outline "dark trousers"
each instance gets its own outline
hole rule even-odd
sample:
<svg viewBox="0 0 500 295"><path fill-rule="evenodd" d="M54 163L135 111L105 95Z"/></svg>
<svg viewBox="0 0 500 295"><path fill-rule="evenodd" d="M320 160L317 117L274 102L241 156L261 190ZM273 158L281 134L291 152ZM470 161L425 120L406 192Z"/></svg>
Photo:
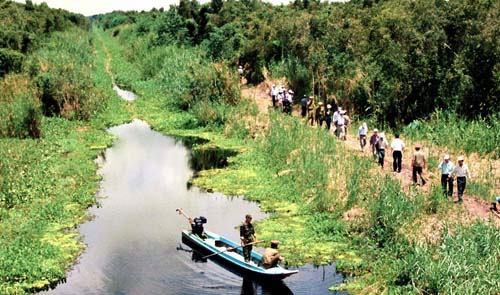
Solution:
<svg viewBox="0 0 500 295"><path fill-rule="evenodd" d="M423 171L422 167L413 166L412 176L413 180L413 183L416 184L417 182L417 172L420 177L422 182L422 184L423 186L426 182L422 176L422 171Z"/></svg>
<svg viewBox="0 0 500 295"><path fill-rule="evenodd" d="M441 183L444 195L452 196L453 192L453 180L451 177L450 179L448 174L442 174L441 177Z"/></svg>
<svg viewBox="0 0 500 295"><path fill-rule="evenodd" d="M367 142L366 137L366 135L361 135L359 136L360 140L360 143L361 149L365 149L363 148L365 147Z"/></svg>
<svg viewBox="0 0 500 295"><path fill-rule="evenodd" d="M254 245L248 245L243 247L243 255L246 262L247 260L247 262L251 260L250 257L251 259L251 253L253 246Z"/></svg>
<svg viewBox="0 0 500 295"><path fill-rule="evenodd" d="M378 162L381 166L383 169L384 165L385 151L385 150L386 149L377 149Z"/></svg>
<svg viewBox="0 0 500 295"><path fill-rule="evenodd" d="M462 199L463 193L466 187L466 177L457 177L457 182L458 200L461 201L462 201Z"/></svg>
<svg viewBox="0 0 500 295"><path fill-rule="evenodd" d="M276 107L276 96L274 95L270 96L272 97L272 103L273 107Z"/></svg>
<svg viewBox="0 0 500 295"><path fill-rule="evenodd" d="M301 116L304 118L306 116L307 112L307 108L306 106L302 106L301 109Z"/></svg>
<svg viewBox="0 0 500 295"><path fill-rule="evenodd" d="M402 152L400 151L393 151L393 171L401 172L402 168Z"/></svg>
<svg viewBox="0 0 500 295"><path fill-rule="evenodd" d="M329 130L330 130L331 126L332 120L327 117L326 120L326 129Z"/></svg>

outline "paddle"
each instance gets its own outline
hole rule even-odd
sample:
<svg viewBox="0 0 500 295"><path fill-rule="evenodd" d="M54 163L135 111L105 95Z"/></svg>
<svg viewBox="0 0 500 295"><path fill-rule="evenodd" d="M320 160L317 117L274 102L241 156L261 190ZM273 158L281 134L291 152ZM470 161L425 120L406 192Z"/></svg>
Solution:
<svg viewBox="0 0 500 295"><path fill-rule="evenodd" d="M191 220L191 218L186 214L185 213L182 208L178 208L177 207L176 212L178 212L179 215L183 215L186 219Z"/></svg>
<svg viewBox="0 0 500 295"><path fill-rule="evenodd" d="M203 259L220 254L225 252L230 251L243 246L239 245L241 246L231 247L226 249L222 251L210 254L203 257L201 258ZM259 243L265 242L265 240L259 240L261 241L257 241L246 244L245 246L251 245Z"/></svg>

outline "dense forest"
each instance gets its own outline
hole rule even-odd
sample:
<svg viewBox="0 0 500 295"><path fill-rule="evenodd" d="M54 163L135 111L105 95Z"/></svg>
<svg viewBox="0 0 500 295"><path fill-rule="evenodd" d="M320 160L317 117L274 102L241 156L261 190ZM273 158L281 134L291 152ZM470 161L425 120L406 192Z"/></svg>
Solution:
<svg viewBox="0 0 500 295"><path fill-rule="evenodd" d="M418 141L429 145L429 166L437 166L443 153L473 155L477 161L475 180L467 186L467 196L481 204L498 194L498 174L494 166L500 155L500 0L448 0L400 1L353 0L345 3L299 0L279 7L257 0L214 0L200 5L197 1L181 0L178 5L141 12L114 12L89 18L29 1L23 4L0 0L0 293L17 294L32 293L59 283L84 248L73 228L88 218L86 208L98 202L94 197L100 180L94 160L112 141L105 128L139 118L164 134L199 136L217 146L238 151L227 169L202 170L192 183L231 195L244 195L275 215L258 224L259 236L267 240L279 238L291 265L335 263L338 270L355 275L343 288L354 294L498 294L500 235L496 223L471 217L466 210L444 198L435 175L430 174L428 189L404 188L399 180L375 167L372 160L346 149L320 128L307 128L299 119L272 112L263 120L253 102L241 96L241 91L265 81L283 81L296 92L295 99L312 94L327 102L347 108L354 118L390 131L401 131L409 146ZM132 103L119 100L111 85L134 91L140 98ZM243 67L246 85L240 85L237 68ZM361 214L352 219L343 218L351 209ZM290 226L291 231L281 232L276 228Z"/></svg>
<svg viewBox="0 0 500 295"><path fill-rule="evenodd" d="M267 69L273 77L286 76L292 89L297 89L298 96L312 93L353 110L362 117L373 116L380 122L385 122L393 127L409 123L418 118L427 118L436 110L443 110L469 119L486 118L499 112L498 102L500 95L500 46L498 36L500 32L500 1L386 1L356 0L345 3L328 3L317 1L296 1L289 5L276 7L260 1L212 1L203 5L195 1L182 0L179 5L146 13L113 13L101 17L100 21L105 29L115 28L114 35L120 34L120 24L136 24L134 33L145 38L149 47L171 44L182 46L201 46L214 61L223 61L235 69L238 64L244 66L246 77L251 84L264 80L263 70Z"/></svg>

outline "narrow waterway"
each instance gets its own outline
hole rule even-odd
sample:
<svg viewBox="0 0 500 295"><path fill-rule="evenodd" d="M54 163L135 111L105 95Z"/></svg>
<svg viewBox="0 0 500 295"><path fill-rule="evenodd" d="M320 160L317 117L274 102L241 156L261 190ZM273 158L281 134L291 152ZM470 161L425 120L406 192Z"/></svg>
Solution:
<svg viewBox="0 0 500 295"><path fill-rule="evenodd" d="M117 137L113 147L106 150L101 162L99 172L103 177L99 194L100 206L89 209L94 219L79 227L87 248L65 281L52 290L42 293L55 294L286 294L334 294L326 288L343 281L343 276L335 272L334 266L315 268L311 266L300 267L300 273L284 280L284 284L275 289L270 289L236 275L211 261L205 262L195 262L190 248L181 243L181 231L189 227L186 219L175 212L175 208L183 208L185 212L193 216L205 216L208 220L206 228L238 241L237 225L241 223L246 213L252 213L256 220L267 217L260 210L257 204L246 201L238 197L227 197L217 193L208 193L187 184L194 172L191 167L195 161L190 160L192 153L181 142L151 130L144 121L135 120L131 123L111 128L109 132Z"/></svg>

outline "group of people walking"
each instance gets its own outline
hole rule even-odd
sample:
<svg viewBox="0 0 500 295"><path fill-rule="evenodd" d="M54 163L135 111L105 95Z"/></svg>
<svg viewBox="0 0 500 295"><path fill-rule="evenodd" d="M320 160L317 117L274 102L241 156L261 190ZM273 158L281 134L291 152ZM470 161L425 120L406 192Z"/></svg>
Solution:
<svg viewBox="0 0 500 295"><path fill-rule="evenodd" d="M454 165L447 153L438 166L441 173L441 183L444 194L451 197L453 194L453 189L454 179L456 178L457 184L458 202L462 202L467 180L471 178L470 170L464 162L464 156L457 157L458 165ZM415 185L425 185L426 181L423 176L423 172L427 167L427 161L425 153L422 150L422 146L416 143L411 157L412 175L412 180ZM369 141L371 150L379 165L383 170L384 165L386 149L390 148L388 142L384 133L380 133L375 127ZM401 173L402 167L403 152L405 148L405 144L398 133L395 133L390 146L393 158L393 171L397 173ZM358 128L358 133L361 149L364 153L367 143L367 139L368 128L365 122ZM417 181L420 177L420 183Z"/></svg>
<svg viewBox="0 0 500 295"><path fill-rule="evenodd" d="M325 123L325 129L329 131L332 127L333 122L334 134L339 138L346 141L347 135L347 128L350 122L350 119L345 110L340 107L334 112L331 104L325 104L321 101L317 103L314 96L309 96L305 95L300 99L301 111L301 117L313 126L323 127L323 123ZM283 112L291 115L293 102L294 91L281 86L276 87L275 83L271 87L270 94L273 106L277 108L281 106Z"/></svg>
<svg viewBox="0 0 500 295"><path fill-rule="evenodd" d="M285 87L281 86L277 87L273 84L270 91L270 97L271 95L272 103L273 107L277 108L281 106L283 112L288 114L291 115L292 111L293 99L294 91L291 89L286 89Z"/></svg>
<svg viewBox="0 0 500 295"><path fill-rule="evenodd" d="M331 104L324 105L321 101L316 103L314 96L308 96L304 95L300 101L301 107L301 117L305 119L312 126L322 127L325 122L325 130L331 130L333 123L334 133L339 139L347 140L347 128L350 123L350 119L340 105L334 113ZM374 128L368 142L368 127L366 121L358 128L358 135L361 149L364 153L367 145L369 143L371 150L379 165L384 169L386 150L390 148L392 152L393 160L393 171L397 173L402 173L403 153L405 145L399 134L395 133L390 145L389 144L384 133L379 133L378 129ZM458 164L456 167L451 161L449 155L445 155L438 168L442 174L441 183L445 194L452 197L454 179L457 179L458 202L462 202L462 198L466 185L467 179L471 178L470 172L467 166L464 162L464 156L457 157ZM411 159L412 173L412 180L415 185L425 185L427 182L423 176L423 172L427 165L427 160L420 144L415 144ZM270 94L273 106L278 108L281 104L284 113L291 114L294 92L281 86L277 87L273 84L271 88Z"/></svg>

